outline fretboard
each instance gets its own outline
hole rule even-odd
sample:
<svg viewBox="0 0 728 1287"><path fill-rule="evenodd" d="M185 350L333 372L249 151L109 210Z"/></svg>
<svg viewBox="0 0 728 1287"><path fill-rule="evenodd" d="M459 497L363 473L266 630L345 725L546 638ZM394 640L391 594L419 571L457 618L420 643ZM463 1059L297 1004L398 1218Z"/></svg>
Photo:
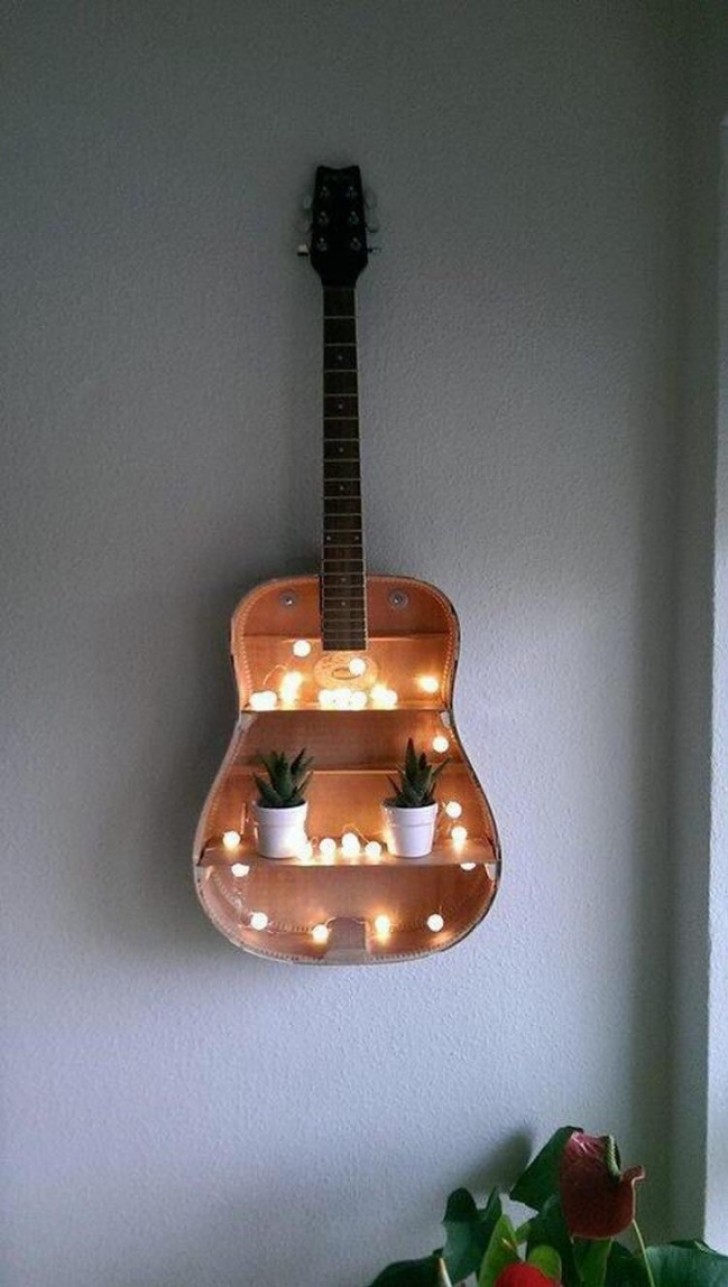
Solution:
<svg viewBox="0 0 728 1287"><path fill-rule="evenodd" d="M366 612L366 589L362 521L355 295L354 287L337 288L325 286L323 291L324 311L323 440L324 448L323 481L324 487L321 586L321 612L324 651L365 650L367 641Z"/></svg>

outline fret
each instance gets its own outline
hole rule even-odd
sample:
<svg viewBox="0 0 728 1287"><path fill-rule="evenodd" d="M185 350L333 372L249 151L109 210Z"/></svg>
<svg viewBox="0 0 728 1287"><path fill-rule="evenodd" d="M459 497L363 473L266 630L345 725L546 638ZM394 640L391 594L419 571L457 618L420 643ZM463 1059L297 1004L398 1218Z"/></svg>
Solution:
<svg viewBox="0 0 728 1287"><path fill-rule="evenodd" d="M324 420L324 444L329 443L333 443L340 440L349 440L358 442L357 422L352 420L336 420L328 421Z"/></svg>
<svg viewBox="0 0 728 1287"><path fill-rule="evenodd" d="M359 483L360 477L357 458L340 460L327 458L324 461L324 485L339 483Z"/></svg>

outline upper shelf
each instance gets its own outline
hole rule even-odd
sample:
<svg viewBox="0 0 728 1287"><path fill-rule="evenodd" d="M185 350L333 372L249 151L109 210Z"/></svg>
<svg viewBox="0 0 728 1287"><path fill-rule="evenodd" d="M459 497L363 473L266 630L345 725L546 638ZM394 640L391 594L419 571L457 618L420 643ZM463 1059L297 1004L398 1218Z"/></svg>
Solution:
<svg viewBox="0 0 728 1287"><path fill-rule="evenodd" d="M379 857L371 858L362 853L355 857L344 857L340 851L330 860L316 852L309 858L294 857L270 859L259 855L250 842L243 840L234 850L215 844L205 846L197 865L202 868L213 867L230 869L237 863L249 867L265 867L271 869L282 867L307 868L319 868L330 872L359 867L381 868L402 867L414 871L424 867L496 864L497 858L493 845L485 838L470 838L460 844L447 840L438 840L430 854L420 858L398 858L384 849Z"/></svg>

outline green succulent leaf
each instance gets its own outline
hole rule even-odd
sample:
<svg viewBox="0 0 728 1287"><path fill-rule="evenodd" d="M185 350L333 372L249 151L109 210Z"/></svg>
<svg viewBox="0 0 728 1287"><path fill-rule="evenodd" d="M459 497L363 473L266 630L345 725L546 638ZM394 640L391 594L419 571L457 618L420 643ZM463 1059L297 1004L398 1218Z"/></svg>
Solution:
<svg viewBox="0 0 728 1287"><path fill-rule="evenodd" d="M268 807L286 808L302 804L304 800L304 794L312 776L309 770L313 762L312 757L306 758L304 747L291 762L284 752L271 751L267 754L259 754L258 759L268 773L268 782L255 773L254 778L259 791L260 803Z"/></svg>

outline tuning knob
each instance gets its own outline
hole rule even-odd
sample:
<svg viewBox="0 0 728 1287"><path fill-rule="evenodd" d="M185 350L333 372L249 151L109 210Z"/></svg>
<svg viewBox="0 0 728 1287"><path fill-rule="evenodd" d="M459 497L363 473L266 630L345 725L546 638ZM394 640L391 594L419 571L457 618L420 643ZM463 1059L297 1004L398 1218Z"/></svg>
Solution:
<svg viewBox="0 0 728 1287"><path fill-rule="evenodd" d="M307 193L303 198L301 204L301 208L306 212L310 211L313 203L313 197L311 193Z"/></svg>
<svg viewBox="0 0 728 1287"><path fill-rule="evenodd" d="M297 256L301 257L305 257L309 256L310 251L308 245L302 243L297 246L296 251Z"/></svg>

